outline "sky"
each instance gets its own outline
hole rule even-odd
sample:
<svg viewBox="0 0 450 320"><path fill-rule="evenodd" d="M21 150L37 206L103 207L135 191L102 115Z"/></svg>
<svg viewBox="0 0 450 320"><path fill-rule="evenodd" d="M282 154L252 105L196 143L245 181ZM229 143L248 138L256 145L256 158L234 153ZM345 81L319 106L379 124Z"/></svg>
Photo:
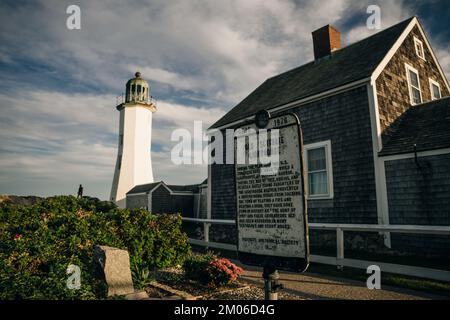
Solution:
<svg viewBox="0 0 450 320"><path fill-rule="evenodd" d="M157 100L157 111L153 116L152 157L155 181L162 180L170 184L195 184L204 180L207 174L205 165L174 165L170 159L171 150L177 142L170 139L173 129L184 128L193 131L194 121L201 121L206 129L268 78L313 60L311 32L330 23L342 32L343 47L381 30L369 30L366 25L368 5L378 5L381 9L381 29L386 28L414 15L419 16L447 78L450 78L450 7L447 1L403 1L347 0L321 1L261 0L220 1L204 0L130 0L89 1L41 0L28 1L1 0L0 7L0 194L52 196L59 194L75 194L80 183L85 187L85 194L105 199L109 197L117 153L119 113L116 109L116 97L124 93L125 83L138 69L151 86L151 93ZM70 30L66 27L67 7L74 4L81 8L81 30Z"/></svg>

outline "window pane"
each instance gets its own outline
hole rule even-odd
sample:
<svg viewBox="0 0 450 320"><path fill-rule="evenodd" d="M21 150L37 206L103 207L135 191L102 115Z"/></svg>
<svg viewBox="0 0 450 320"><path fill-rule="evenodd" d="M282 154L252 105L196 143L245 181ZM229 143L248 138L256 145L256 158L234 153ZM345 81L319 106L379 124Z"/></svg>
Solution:
<svg viewBox="0 0 450 320"><path fill-rule="evenodd" d="M419 88L419 83L417 74L410 70L409 72L410 74L410 79L412 86L417 87L415 88Z"/></svg>
<svg viewBox="0 0 450 320"><path fill-rule="evenodd" d="M437 99L441 98L439 87L433 84L432 86L433 90L433 98Z"/></svg>
<svg viewBox="0 0 450 320"><path fill-rule="evenodd" d="M309 189L309 194L312 195L321 195L328 194L328 190L327 175L326 171L322 172L308 173Z"/></svg>
<svg viewBox="0 0 450 320"><path fill-rule="evenodd" d="M416 104L418 104L422 102L421 100L420 91L415 88L412 88L413 102Z"/></svg>
<svg viewBox="0 0 450 320"><path fill-rule="evenodd" d="M326 170L326 166L325 149L324 147L320 148L314 149L307 151L308 166L308 170L309 172L313 171L322 170Z"/></svg>
<svg viewBox="0 0 450 320"><path fill-rule="evenodd" d="M416 42L416 51L418 55L419 56L423 58L424 57L423 53L423 49L421 44L418 42Z"/></svg>

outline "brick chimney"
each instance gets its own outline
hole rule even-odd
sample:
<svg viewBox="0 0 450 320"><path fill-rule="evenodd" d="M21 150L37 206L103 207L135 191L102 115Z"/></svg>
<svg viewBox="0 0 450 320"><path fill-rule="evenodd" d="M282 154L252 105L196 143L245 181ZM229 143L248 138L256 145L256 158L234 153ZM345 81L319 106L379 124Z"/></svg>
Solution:
<svg viewBox="0 0 450 320"><path fill-rule="evenodd" d="M333 52L341 48L341 36L339 31L331 25L328 25L323 27L312 32L313 43L314 47L314 52L315 60L322 58L329 55Z"/></svg>

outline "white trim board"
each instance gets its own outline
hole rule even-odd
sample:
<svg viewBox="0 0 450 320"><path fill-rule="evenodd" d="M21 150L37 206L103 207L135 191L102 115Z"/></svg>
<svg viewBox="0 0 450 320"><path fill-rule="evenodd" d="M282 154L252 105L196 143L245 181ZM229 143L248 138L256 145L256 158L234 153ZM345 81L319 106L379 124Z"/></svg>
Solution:
<svg viewBox="0 0 450 320"><path fill-rule="evenodd" d="M411 106L413 106L424 103L423 98L421 85L420 80L420 75L418 70L407 63L405 63L406 76L407 80L409 96L410 98L410 102ZM418 88L413 86L412 83L411 79L410 72L413 72L417 77L418 84ZM414 99L413 92L413 88L419 91L420 97L420 102L415 104Z"/></svg>
<svg viewBox="0 0 450 320"><path fill-rule="evenodd" d="M173 191L162 181L157 184L157 185L147 192L149 194L153 193L156 189L160 187L161 185L166 188L167 191L172 195L192 195L195 193L191 191Z"/></svg>
<svg viewBox="0 0 450 320"><path fill-rule="evenodd" d="M418 157L422 157L433 156L450 154L450 148L442 148L444 149L439 149L424 151L418 151L417 154ZM414 153L406 153L404 154L389 155L383 156L379 156L379 157L383 162L390 161L406 159L412 158L416 157Z"/></svg>
<svg viewBox="0 0 450 320"><path fill-rule="evenodd" d="M161 182L161 183L152 189L149 193L149 194L154 192L156 189L162 185L164 187L169 191L170 195L180 195L182 196L191 195L195 194L191 191L173 191L163 182Z"/></svg>
<svg viewBox="0 0 450 320"><path fill-rule="evenodd" d="M126 194L127 198L129 196L136 196L145 195L148 193L146 192L141 192L139 193L132 193Z"/></svg>
<svg viewBox="0 0 450 320"><path fill-rule="evenodd" d="M428 78L429 82L429 86L431 99L432 101L441 99L442 97L442 92L440 84L438 82L431 78ZM432 95L434 95L433 85L437 87L438 87L439 91L439 96L440 97L436 98Z"/></svg>
<svg viewBox="0 0 450 320"><path fill-rule="evenodd" d="M211 164L208 164L207 190L207 219L211 219L212 215L212 175Z"/></svg>
<svg viewBox="0 0 450 320"><path fill-rule="evenodd" d="M414 43L414 48L417 56L423 60L426 61L425 53L424 49L423 42L415 36L413 37ZM420 55L417 49L417 44L419 44L423 56Z"/></svg>
<svg viewBox="0 0 450 320"><path fill-rule="evenodd" d="M372 74L371 81L373 85L377 79L398 50L411 31L417 23L417 18L415 18L411 20L411 21L408 25L404 31L394 44L387 54L380 63L377 67Z"/></svg>
<svg viewBox="0 0 450 320"><path fill-rule="evenodd" d="M334 198L334 189L333 166L331 144L331 140L325 140L327 141L322 141L310 144L304 145L304 166L306 171L307 191L308 189L307 196L307 200L313 201L316 200L325 200ZM309 182L308 159L308 151L318 148L325 148L326 166L327 179L328 193L323 195L310 195L308 190Z"/></svg>
<svg viewBox="0 0 450 320"><path fill-rule="evenodd" d="M375 82L367 85L367 90L369 107L372 138L372 146L374 169L374 174L376 195L377 215L378 224L389 224L389 211L385 171L384 162L378 157L378 153L382 146L381 141L381 134L377 99L376 84ZM387 247L391 246L390 233L384 233L384 242Z"/></svg>
<svg viewBox="0 0 450 320"><path fill-rule="evenodd" d="M441 66L435 54L431 45L425 32L424 31L422 26L420 22L419 22L416 17L416 21L423 39L424 39L426 45L431 54L433 59L437 66L442 78L443 78L448 91L450 91L450 86L448 80L445 75Z"/></svg>

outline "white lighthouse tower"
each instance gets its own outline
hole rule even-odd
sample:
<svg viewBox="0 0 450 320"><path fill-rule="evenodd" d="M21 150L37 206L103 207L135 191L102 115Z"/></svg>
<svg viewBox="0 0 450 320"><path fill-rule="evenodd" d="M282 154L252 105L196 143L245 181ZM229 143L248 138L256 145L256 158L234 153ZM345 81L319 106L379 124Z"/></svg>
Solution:
<svg viewBox="0 0 450 320"><path fill-rule="evenodd" d="M110 200L115 202L121 208L125 208L126 204L126 193L135 186L153 182L153 175L151 157L151 145L152 115L156 110L156 106L150 96L150 88L147 82L141 78L140 72L136 72L135 77L127 82L126 87L125 101L116 107L120 112L120 123L118 152L111 192Z"/></svg>

